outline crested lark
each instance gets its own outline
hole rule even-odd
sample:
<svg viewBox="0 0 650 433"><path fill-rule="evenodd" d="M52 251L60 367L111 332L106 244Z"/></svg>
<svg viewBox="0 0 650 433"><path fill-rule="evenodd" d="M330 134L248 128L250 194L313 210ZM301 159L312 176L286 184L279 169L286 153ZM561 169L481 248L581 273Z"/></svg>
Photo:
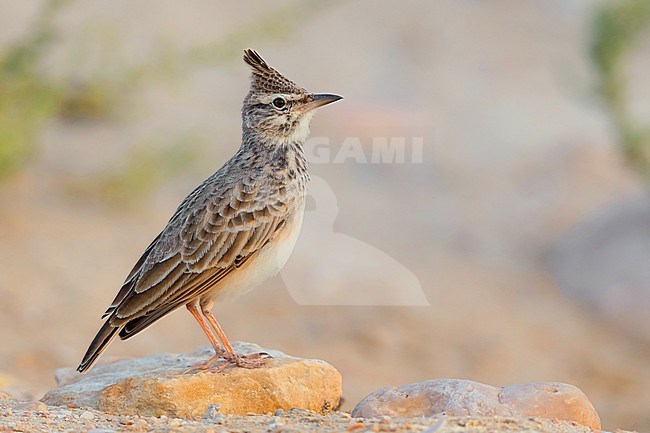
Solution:
<svg viewBox="0 0 650 433"><path fill-rule="evenodd" d="M251 368L263 365L262 357L253 355L246 357L236 354L211 310L215 301L228 294L245 292L278 272L286 262L298 237L303 217L306 187L309 177L303 146L308 136L310 121L315 109L341 99L338 95L310 93L271 68L255 51L249 49L244 51L244 60L252 69L251 87L242 107L242 143L235 155L184 199L160 234L152 242L138 261L103 317L106 321L90 345L78 369L81 373L89 369L117 334L122 340L130 338L175 309L185 306L197 321L215 349L215 356L195 368L209 370L221 356L230 364Z"/></svg>

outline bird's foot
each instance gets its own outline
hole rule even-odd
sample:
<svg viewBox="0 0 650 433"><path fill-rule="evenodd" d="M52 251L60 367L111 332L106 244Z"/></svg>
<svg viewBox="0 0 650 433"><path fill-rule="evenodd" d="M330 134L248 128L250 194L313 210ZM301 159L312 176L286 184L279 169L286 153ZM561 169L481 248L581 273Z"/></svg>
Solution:
<svg viewBox="0 0 650 433"><path fill-rule="evenodd" d="M230 355L225 356L225 362L217 367L209 369L212 373L217 373L221 372L231 365L235 365L241 368L252 369L264 367L266 364L266 359L273 357L270 354L263 352L247 355L239 355L235 354L234 356Z"/></svg>
<svg viewBox="0 0 650 433"><path fill-rule="evenodd" d="M190 367L186 370L184 370L182 374L196 373L196 372L209 370L217 363L219 359L228 357L225 350L221 350L205 362Z"/></svg>

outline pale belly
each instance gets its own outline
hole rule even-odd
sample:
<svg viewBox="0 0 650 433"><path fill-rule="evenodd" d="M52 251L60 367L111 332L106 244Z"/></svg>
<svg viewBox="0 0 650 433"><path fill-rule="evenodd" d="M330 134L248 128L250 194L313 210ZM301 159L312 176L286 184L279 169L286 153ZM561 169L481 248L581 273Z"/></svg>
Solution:
<svg viewBox="0 0 650 433"><path fill-rule="evenodd" d="M278 273L286 263L295 246L301 229L304 212L304 206L290 223L285 225L276 238L259 251L241 267L235 270L223 279L211 290L201 298L201 304L206 305L212 302L246 293Z"/></svg>

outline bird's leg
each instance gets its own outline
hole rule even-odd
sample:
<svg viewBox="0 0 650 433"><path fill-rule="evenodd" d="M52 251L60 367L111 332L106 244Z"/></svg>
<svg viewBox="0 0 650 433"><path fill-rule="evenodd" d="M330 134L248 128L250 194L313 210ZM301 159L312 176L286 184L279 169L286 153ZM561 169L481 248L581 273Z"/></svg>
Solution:
<svg viewBox="0 0 650 433"><path fill-rule="evenodd" d="M235 351L221 327L215 316L209 308L204 308L202 311L205 318L209 321L225 349L227 353L224 357L227 362L215 369L214 372L220 372L230 365L236 364L239 367L252 369L255 368L263 367L266 363L265 359L272 357L266 353L259 353L247 355L238 355Z"/></svg>
<svg viewBox="0 0 650 433"><path fill-rule="evenodd" d="M215 355L203 363L197 365L189 368L185 373L210 369L218 360L220 358L226 356L226 351L221 347L218 339L205 321L205 319L201 314L195 303L190 303L185 306L188 310L195 318L211 343L215 351Z"/></svg>

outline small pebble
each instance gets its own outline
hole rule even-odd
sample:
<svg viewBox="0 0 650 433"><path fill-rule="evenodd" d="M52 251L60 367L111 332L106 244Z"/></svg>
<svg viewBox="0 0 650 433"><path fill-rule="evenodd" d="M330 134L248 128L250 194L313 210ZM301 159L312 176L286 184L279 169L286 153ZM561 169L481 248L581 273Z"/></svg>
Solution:
<svg viewBox="0 0 650 433"><path fill-rule="evenodd" d="M71 410L63 409L59 411L59 414L64 417L66 416L70 416L72 415L72 411Z"/></svg>
<svg viewBox="0 0 650 433"><path fill-rule="evenodd" d="M275 416L279 416L283 414L284 412L284 410L282 409L277 409L274 413Z"/></svg>
<svg viewBox="0 0 650 433"><path fill-rule="evenodd" d="M365 424L352 420L348 425L346 430L349 431L353 431L365 428Z"/></svg>
<svg viewBox="0 0 650 433"><path fill-rule="evenodd" d="M203 418L212 422L217 423L222 423L224 419L224 415L219 413L220 408L220 404L216 403L218 404L213 404L209 406L206 412L203 416Z"/></svg>
<svg viewBox="0 0 650 433"><path fill-rule="evenodd" d="M380 417L380 423L383 424L388 424L392 420L390 416L387 416L385 415Z"/></svg>
<svg viewBox="0 0 650 433"><path fill-rule="evenodd" d="M87 420L91 420L94 419L94 415L92 412L88 411L83 411L85 412L81 413L80 418Z"/></svg>
<svg viewBox="0 0 650 433"><path fill-rule="evenodd" d="M438 431L442 426L445 422L445 417L443 416L435 423L431 426L426 429L423 433L434 433Z"/></svg>
<svg viewBox="0 0 650 433"><path fill-rule="evenodd" d="M181 419L177 418L174 418L170 420L168 424L171 427L179 427L185 422Z"/></svg>

